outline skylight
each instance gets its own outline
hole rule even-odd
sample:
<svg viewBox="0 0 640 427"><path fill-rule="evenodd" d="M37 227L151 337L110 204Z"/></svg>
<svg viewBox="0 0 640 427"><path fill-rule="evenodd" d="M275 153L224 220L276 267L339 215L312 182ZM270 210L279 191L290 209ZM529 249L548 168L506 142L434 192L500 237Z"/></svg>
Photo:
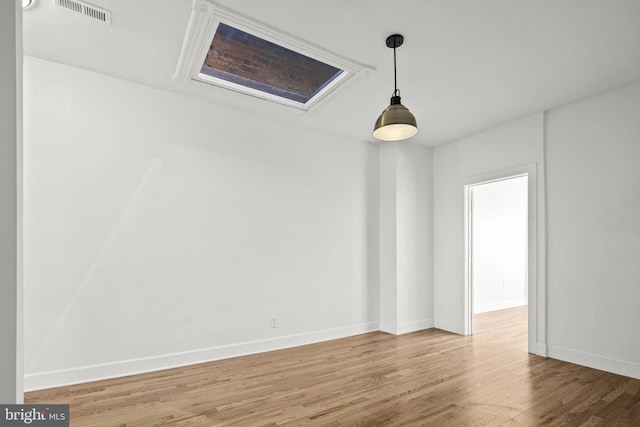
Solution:
<svg viewBox="0 0 640 427"><path fill-rule="evenodd" d="M356 81L371 69L280 31L205 0L195 0L192 15L176 73L177 79L189 82L216 86L308 111L327 102Z"/></svg>
<svg viewBox="0 0 640 427"><path fill-rule="evenodd" d="M219 79L248 88L277 96L304 104L342 75L344 71L225 24L220 22L200 72L200 77L204 79L210 78Z"/></svg>

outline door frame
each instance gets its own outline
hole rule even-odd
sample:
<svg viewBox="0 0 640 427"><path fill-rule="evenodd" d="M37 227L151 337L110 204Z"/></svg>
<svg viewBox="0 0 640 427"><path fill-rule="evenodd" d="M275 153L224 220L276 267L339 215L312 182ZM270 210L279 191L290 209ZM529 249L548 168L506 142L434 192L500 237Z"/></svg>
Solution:
<svg viewBox="0 0 640 427"><path fill-rule="evenodd" d="M546 309L544 283L539 276L539 240L538 236L539 226L537 195L538 191L536 164L529 164L517 167L485 174L465 179L460 182L463 195L463 215L464 231L463 235L464 263L463 318L463 335L469 335L473 333L473 325L471 277L471 256L470 203L471 187L521 176L528 176L527 194L528 204L527 246L527 277L528 299L528 352L546 356L546 333Z"/></svg>

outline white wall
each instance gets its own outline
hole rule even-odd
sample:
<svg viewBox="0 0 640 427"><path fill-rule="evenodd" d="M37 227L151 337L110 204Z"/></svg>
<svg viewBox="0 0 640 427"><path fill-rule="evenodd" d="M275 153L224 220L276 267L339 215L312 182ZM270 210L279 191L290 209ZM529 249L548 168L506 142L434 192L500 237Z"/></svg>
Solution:
<svg viewBox="0 0 640 427"><path fill-rule="evenodd" d="M473 289L473 313L479 313L519 306L527 305L527 176L472 186L473 208L472 231L473 273L472 283Z"/></svg>
<svg viewBox="0 0 640 427"><path fill-rule="evenodd" d="M465 182L525 165L534 165L536 169L538 241L544 242L544 188L543 159L543 120L545 116L541 113L528 116L487 130L455 142L438 147L434 151L434 321L437 328L457 333L464 333L464 240L463 189ZM537 339L544 343L544 316L537 316L542 325L537 326ZM538 269L544 273L544 244L539 244ZM538 274L541 291L537 296L539 301L544 301L544 274Z"/></svg>
<svg viewBox="0 0 640 427"><path fill-rule="evenodd" d="M382 331L396 334L400 334L433 327L433 153L432 149L405 142L383 143L380 147L380 321Z"/></svg>
<svg viewBox="0 0 640 427"><path fill-rule="evenodd" d="M408 332L433 327L433 149L407 143L400 143L397 155L397 261L398 283L398 328L400 333Z"/></svg>
<svg viewBox="0 0 640 427"><path fill-rule="evenodd" d="M378 329L378 147L267 120L192 98L41 60L25 58L25 331L27 388L32 389L142 371L289 346ZM281 327L272 330L267 318L278 314Z"/></svg>
<svg viewBox="0 0 640 427"><path fill-rule="evenodd" d="M549 354L554 357L640 378L640 208L640 83L550 111L547 117L548 239Z"/></svg>
<svg viewBox="0 0 640 427"><path fill-rule="evenodd" d="M0 403L23 403L22 342L22 260L21 251L22 239L21 221L22 173L21 169L22 143L22 9L16 0L0 1L0 203Z"/></svg>
<svg viewBox="0 0 640 427"><path fill-rule="evenodd" d="M397 220L397 176L398 172L397 151L397 143L387 143L379 145L379 204L379 222L380 226L379 237L380 254L379 259L379 265L380 324L381 330L390 333L397 334L398 310L398 280L397 273L398 269Z"/></svg>

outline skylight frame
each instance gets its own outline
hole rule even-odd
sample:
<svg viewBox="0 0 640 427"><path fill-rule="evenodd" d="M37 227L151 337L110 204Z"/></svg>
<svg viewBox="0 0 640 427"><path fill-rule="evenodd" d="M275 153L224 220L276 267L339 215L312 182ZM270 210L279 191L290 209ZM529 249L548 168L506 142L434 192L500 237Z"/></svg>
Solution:
<svg viewBox="0 0 640 427"><path fill-rule="evenodd" d="M192 13L174 79L197 84L219 87L254 97L274 102L308 112L317 110L343 92L365 75L371 72L372 68L348 59L261 22L252 19L232 10L219 5L209 0L194 0ZM201 73L210 45L220 23L222 23L295 52L339 69L343 72L327 84L305 103L299 102Z"/></svg>

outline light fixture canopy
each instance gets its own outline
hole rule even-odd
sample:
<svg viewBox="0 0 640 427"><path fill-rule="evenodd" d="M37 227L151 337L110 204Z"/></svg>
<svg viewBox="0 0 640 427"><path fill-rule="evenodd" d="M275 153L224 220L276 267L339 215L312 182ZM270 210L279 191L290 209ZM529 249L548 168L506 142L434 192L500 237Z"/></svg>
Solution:
<svg viewBox="0 0 640 427"><path fill-rule="evenodd" d="M374 128L373 135L376 139L384 141L397 141L406 139L411 137L418 133L417 123L415 117L406 107L401 104L401 100L400 93L397 87L396 52L396 48L402 45L404 39L402 35L398 34L393 34L386 38L386 46L394 49L394 91L390 101L390 106L385 109L376 121Z"/></svg>
<svg viewBox="0 0 640 427"><path fill-rule="evenodd" d="M24 9L28 8L33 5L34 0L22 0L22 8Z"/></svg>

